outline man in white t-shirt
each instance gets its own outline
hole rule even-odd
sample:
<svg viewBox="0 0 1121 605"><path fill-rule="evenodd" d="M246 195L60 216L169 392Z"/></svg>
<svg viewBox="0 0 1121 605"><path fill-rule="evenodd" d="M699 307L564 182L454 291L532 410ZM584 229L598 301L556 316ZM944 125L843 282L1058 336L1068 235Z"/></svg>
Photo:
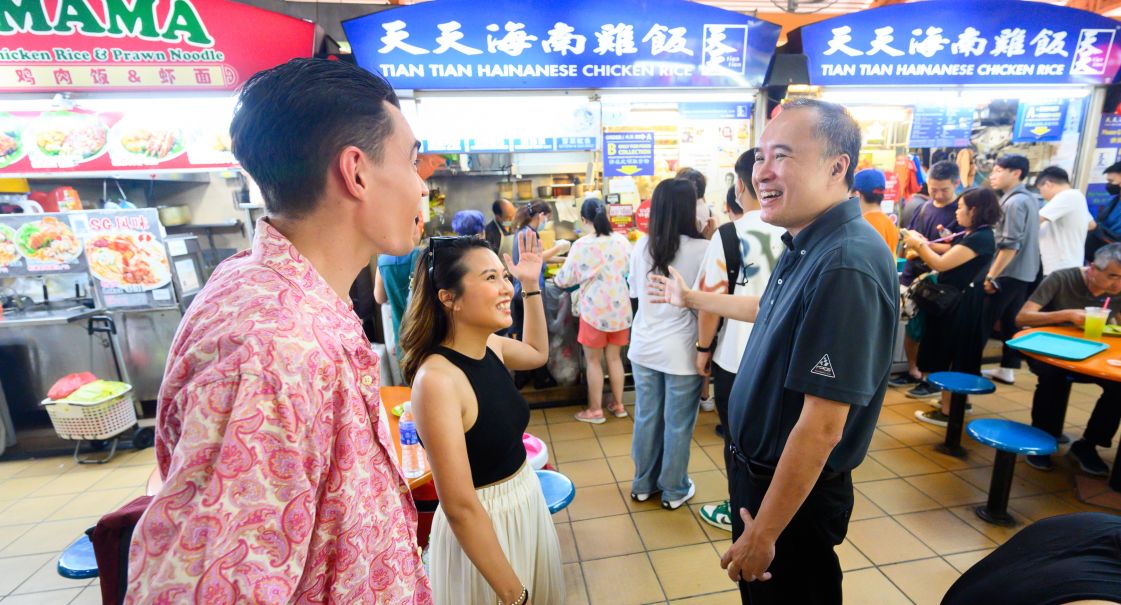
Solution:
<svg viewBox="0 0 1121 605"><path fill-rule="evenodd" d="M1085 245L1088 232L1097 226L1089 211L1085 195L1079 190L1072 188L1067 171L1059 167L1051 166L1040 172L1036 180L1036 186L1047 203L1039 210L1040 228L1040 249L1044 276L1061 269L1082 267Z"/></svg>
<svg viewBox="0 0 1121 605"><path fill-rule="evenodd" d="M732 259L733 269L738 263L733 294L740 296L760 296L765 289L773 267L783 252L781 237L786 230L763 222L759 204L751 180L756 151L752 148L740 156L735 165L734 197L727 200L725 211L732 218L732 222L720 227L711 238L694 287L699 290L726 294L729 290L729 261L725 252L725 237L732 235L735 239L730 247L738 257ZM703 375L711 375L714 383L714 398L721 425L727 427L728 398L752 328L752 324L734 320L723 320L714 314L698 312L697 371ZM707 523L730 532L732 528L728 500L721 503L702 505L701 516ZM724 449L727 467L728 450L726 442ZM727 428L721 433L727 443Z"/></svg>

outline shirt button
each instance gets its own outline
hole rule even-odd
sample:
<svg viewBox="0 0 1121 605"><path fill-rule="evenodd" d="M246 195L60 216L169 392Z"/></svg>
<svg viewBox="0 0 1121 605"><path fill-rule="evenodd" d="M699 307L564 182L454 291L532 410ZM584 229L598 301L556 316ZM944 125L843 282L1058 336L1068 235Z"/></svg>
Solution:
<svg viewBox="0 0 1121 605"><path fill-rule="evenodd" d="M410 491L408 485L404 484L401 484L398 489L399 493L404 494L408 493Z"/></svg>
<svg viewBox="0 0 1121 605"><path fill-rule="evenodd" d="M780 277L777 281L778 285L782 285L783 283L783 281Z"/></svg>
<svg viewBox="0 0 1121 605"><path fill-rule="evenodd" d="M799 254L803 256L807 254L806 250L801 250Z"/></svg>
<svg viewBox="0 0 1121 605"><path fill-rule="evenodd" d="M374 381L372 377L368 375L366 375L362 377L361 381L364 386L369 387L373 385Z"/></svg>

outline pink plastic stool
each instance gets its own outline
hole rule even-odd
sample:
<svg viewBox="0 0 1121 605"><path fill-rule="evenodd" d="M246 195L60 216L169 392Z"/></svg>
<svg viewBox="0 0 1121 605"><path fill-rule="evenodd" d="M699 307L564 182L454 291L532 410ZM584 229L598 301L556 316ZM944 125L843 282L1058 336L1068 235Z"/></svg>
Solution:
<svg viewBox="0 0 1121 605"><path fill-rule="evenodd" d="M548 462L548 449L543 441L529 433L523 433L523 443L526 449L528 459L534 470L540 470L544 468Z"/></svg>

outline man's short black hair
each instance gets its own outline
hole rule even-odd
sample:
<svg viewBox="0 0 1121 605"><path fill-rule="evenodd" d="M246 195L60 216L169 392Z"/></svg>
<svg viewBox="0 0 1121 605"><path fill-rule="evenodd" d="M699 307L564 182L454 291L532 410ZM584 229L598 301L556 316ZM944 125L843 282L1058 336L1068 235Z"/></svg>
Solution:
<svg viewBox="0 0 1121 605"><path fill-rule="evenodd" d="M1104 170L1102 174L1110 174L1112 173L1117 174L1121 174L1121 160L1111 165Z"/></svg>
<svg viewBox="0 0 1121 605"><path fill-rule="evenodd" d="M745 186L753 199L758 197L752 181L753 169L758 148L751 148L739 156L734 165L734 171L736 175Z"/></svg>
<svg viewBox="0 0 1121 605"><path fill-rule="evenodd" d="M958 181L960 178L960 169L957 164L948 160L942 160L932 165L928 174L928 180L939 180Z"/></svg>
<svg viewBox="0 0 1121 605"><path fill-rule="evenodd" d="M493 215L497 218L501 218L503 213L503 205L504 199L498 199L493 202L491 207Z"/></svg>
<svg viewBox="0 0 1121 605"><path fill-rule="evenodd" d="M1049 166L1041 171L1037 176L1035 182L1036 187L1048 182L1061 185L1070 185L1069 174L1063 168L1056 166Z"/></svg>
<svg viewBox="0 0 1121 605"><path fill-rule="evenodd" d="M1028 159L1024 155L1011 154L1007 154L997 160L996 165L1008 171L1015 170L1020 170L1019 180L1022 181L1029 175L1030 169L1030 164Z"/></svg>
<svg viewBox="0 0 1121 605"><path fill-rule="evenodd" d="M678 170L674 178L682 178L692 182L697 192L697 198L700 199L704 197L706 190L706 186L707 180L703 173L696 169L689 167L685 167Z"/></svg>
<svg viewBox="0 0 1121 605"><path fill-rule="evenodd" d="M385 79L348 62L300 58L256 74L242 87L230 128L233 154L259 186L269 213L298 218L312 211L325 188L329 166L346 146L356 146L378 163L383 159L383 142L392 135L393 125L385 103L400 107L395 91Z"/></svg>

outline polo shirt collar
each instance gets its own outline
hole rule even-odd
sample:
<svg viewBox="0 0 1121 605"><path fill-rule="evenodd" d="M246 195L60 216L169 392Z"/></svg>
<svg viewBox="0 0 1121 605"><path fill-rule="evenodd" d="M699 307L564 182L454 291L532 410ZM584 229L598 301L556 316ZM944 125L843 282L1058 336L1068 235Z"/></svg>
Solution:
<svg viewBox="0 0 1121 605"><path fill-rule="evenodd" d="M806 249L823 236L833 231L842 225L858 218L862 218L862 213L858 199L852 197L834 206L820 215L796 236L792 236L788 231L782 235L782 239L788 250Z"/></svg>

